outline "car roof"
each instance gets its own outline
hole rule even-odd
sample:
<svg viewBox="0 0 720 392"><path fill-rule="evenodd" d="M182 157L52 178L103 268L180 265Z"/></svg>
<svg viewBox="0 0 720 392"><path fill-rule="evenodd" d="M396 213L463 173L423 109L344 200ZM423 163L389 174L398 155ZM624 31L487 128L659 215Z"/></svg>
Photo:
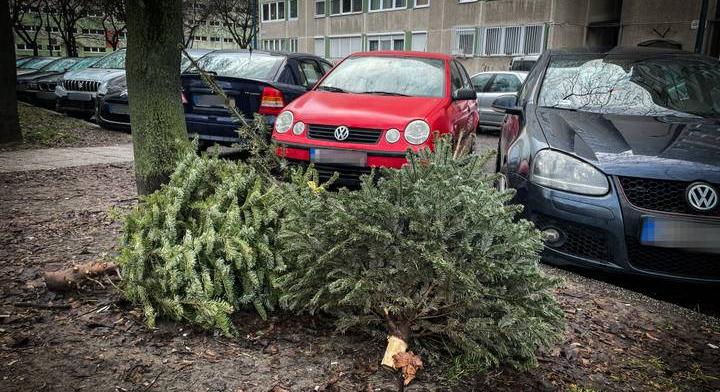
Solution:
<svg viewBox="0 0 720 392"><path fill-rule="evenodd" d="M264 55L275 56L280 56L289 58L306 57L312 57L322 59L322 58L312 54L304 53L291 52L277 51L259 50L235 49L223 49L219 50L215 50L210 53L215 54L241 54L248 53Z"/></svg>
<svg viewBox="0 0 720 392"><path fill-rule="evenodd" d="M501 71L503 70L499 71L486 71L477 73L472 75L471 77L473 77L484 74L510 74L527 76L529 73L528 71L524 71L516 70L518 71L511 70L507 70Z"/></svg>
<svg viewBox="0 0 720 392"><path fill-rule="evenodd" d="M557 49L551 49L547 51L547 54L551 56L556 55L615 55L631 57L641 57L652 56L661 54L672 55L684 55L697 56L699 55L689 52L675 49L648 47L617 47L609 50L605 49L589 48Z"/></svg>
<svg viewBox="0 0 720 392"><path fill-rule="evenodd" d="M433 59L452 60L453 57L447 54L438 53L432 52L408 51L396 51L389 50L385 51L380 51L358 52L352 54L349 56L358 57L362 56L365 57L382 56L403 57L407 57L426 58Z"/></svg>

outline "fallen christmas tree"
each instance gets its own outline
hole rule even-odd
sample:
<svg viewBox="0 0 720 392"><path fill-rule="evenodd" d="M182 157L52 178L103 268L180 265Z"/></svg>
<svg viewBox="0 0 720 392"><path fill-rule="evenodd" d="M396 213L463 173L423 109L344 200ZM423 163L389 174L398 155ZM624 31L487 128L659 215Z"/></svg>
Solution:
<svg viewBox="0 0 720 392"><path fill-rule="evenodd" d="M449 140L439 139L434 154L426 150L408 155L410 164L399 170L390 170L376 183L367 177L358 191L326 192L312 199L302 194L288 201L280 233L282 255L288 262L288 271L278 278L282 306L293 311L324 312L337 316L337 327L342 332L354 327L388 334L388 343L383 364L404 370L404 382L408 383L422 364L414 355L401 354L409 347L432 363L451 362L450 371L456 374L479 372L504 363L517 368L525 368L536 363L535 351L554 342L562 330L562 312L553 295L554 281L543 274L538 267L541 236L528 221L516 219L521 207L505 204L511 199L511 192L498 192L492 186L494 177L483 172L483 163L488 159L473 155L454 158Z"/></svg>
<svg viewBox="0 0 720 392"><path fill-rule="evenodd" d="M271 285L276 275L283 267L282 259L275 252L275 233L279 212L281 208L277 186L249 165L189 153L179 164L169 183L143 200L126 218L118 261L122 275L122 289L127 298L142 306L149 326L154 326L157 315L185 321L210 329L218 329L227 334L233 333L229 316L240 307L252 307L264 318L277 299Z"/></svg>

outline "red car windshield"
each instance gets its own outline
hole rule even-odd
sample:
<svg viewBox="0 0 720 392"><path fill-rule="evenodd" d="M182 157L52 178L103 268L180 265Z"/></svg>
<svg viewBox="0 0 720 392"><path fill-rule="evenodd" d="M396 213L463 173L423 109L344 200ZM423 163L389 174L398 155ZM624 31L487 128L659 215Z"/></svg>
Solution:
<svg viewBox="0 0 720 392"><path fill-rule="evenodd" d="M365 94L425 97L445 97L445 64L443 60L412 57L403 57L381 56L375 57L367 56L349 57L336 67L332 71L318 87L319 90Z"/></svg>

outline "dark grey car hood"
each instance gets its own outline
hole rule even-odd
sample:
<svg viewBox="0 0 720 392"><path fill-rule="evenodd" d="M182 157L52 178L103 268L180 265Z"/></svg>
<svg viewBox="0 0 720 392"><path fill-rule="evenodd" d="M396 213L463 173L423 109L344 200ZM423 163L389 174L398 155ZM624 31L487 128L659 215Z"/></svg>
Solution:
<svg viewBox="0 0 720 392"><path fill-rule="evenodd" d="M720 184L720 119L710 119L678 117L631 116L612 114L603 114L548 108L537 108L536 113L546 139L550 147L576 155L592 163L609 175L615 175L689 181L702 180Z"/></svg>

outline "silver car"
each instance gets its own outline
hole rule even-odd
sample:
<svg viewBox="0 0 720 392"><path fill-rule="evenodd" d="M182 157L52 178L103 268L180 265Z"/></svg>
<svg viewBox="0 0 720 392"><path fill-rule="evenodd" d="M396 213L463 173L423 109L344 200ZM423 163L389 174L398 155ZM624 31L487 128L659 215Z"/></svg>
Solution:
<svg viewBox="0 0 720 392"><path fill-rule="evenodd" d="M90 117L95 113L96 101L98 89L102 83L125 75L125 49L120 49L105 56L89 67L82 70L69 72L65 73L61 82L56 85L55 92L57 99L57 107L60 112L70 112L83 115Z"/></svg>
<svg viewBox="0 0 720 392"><path fill-rule="evenodd" d="M479 121L478 130L498 130L501 128L505 115L492 109L492 104L497 97L516 94L527 76L528 72L522 71L493 71L479 73L471 77L472 82L477 94L477 103L479 114Z"/></svg>

